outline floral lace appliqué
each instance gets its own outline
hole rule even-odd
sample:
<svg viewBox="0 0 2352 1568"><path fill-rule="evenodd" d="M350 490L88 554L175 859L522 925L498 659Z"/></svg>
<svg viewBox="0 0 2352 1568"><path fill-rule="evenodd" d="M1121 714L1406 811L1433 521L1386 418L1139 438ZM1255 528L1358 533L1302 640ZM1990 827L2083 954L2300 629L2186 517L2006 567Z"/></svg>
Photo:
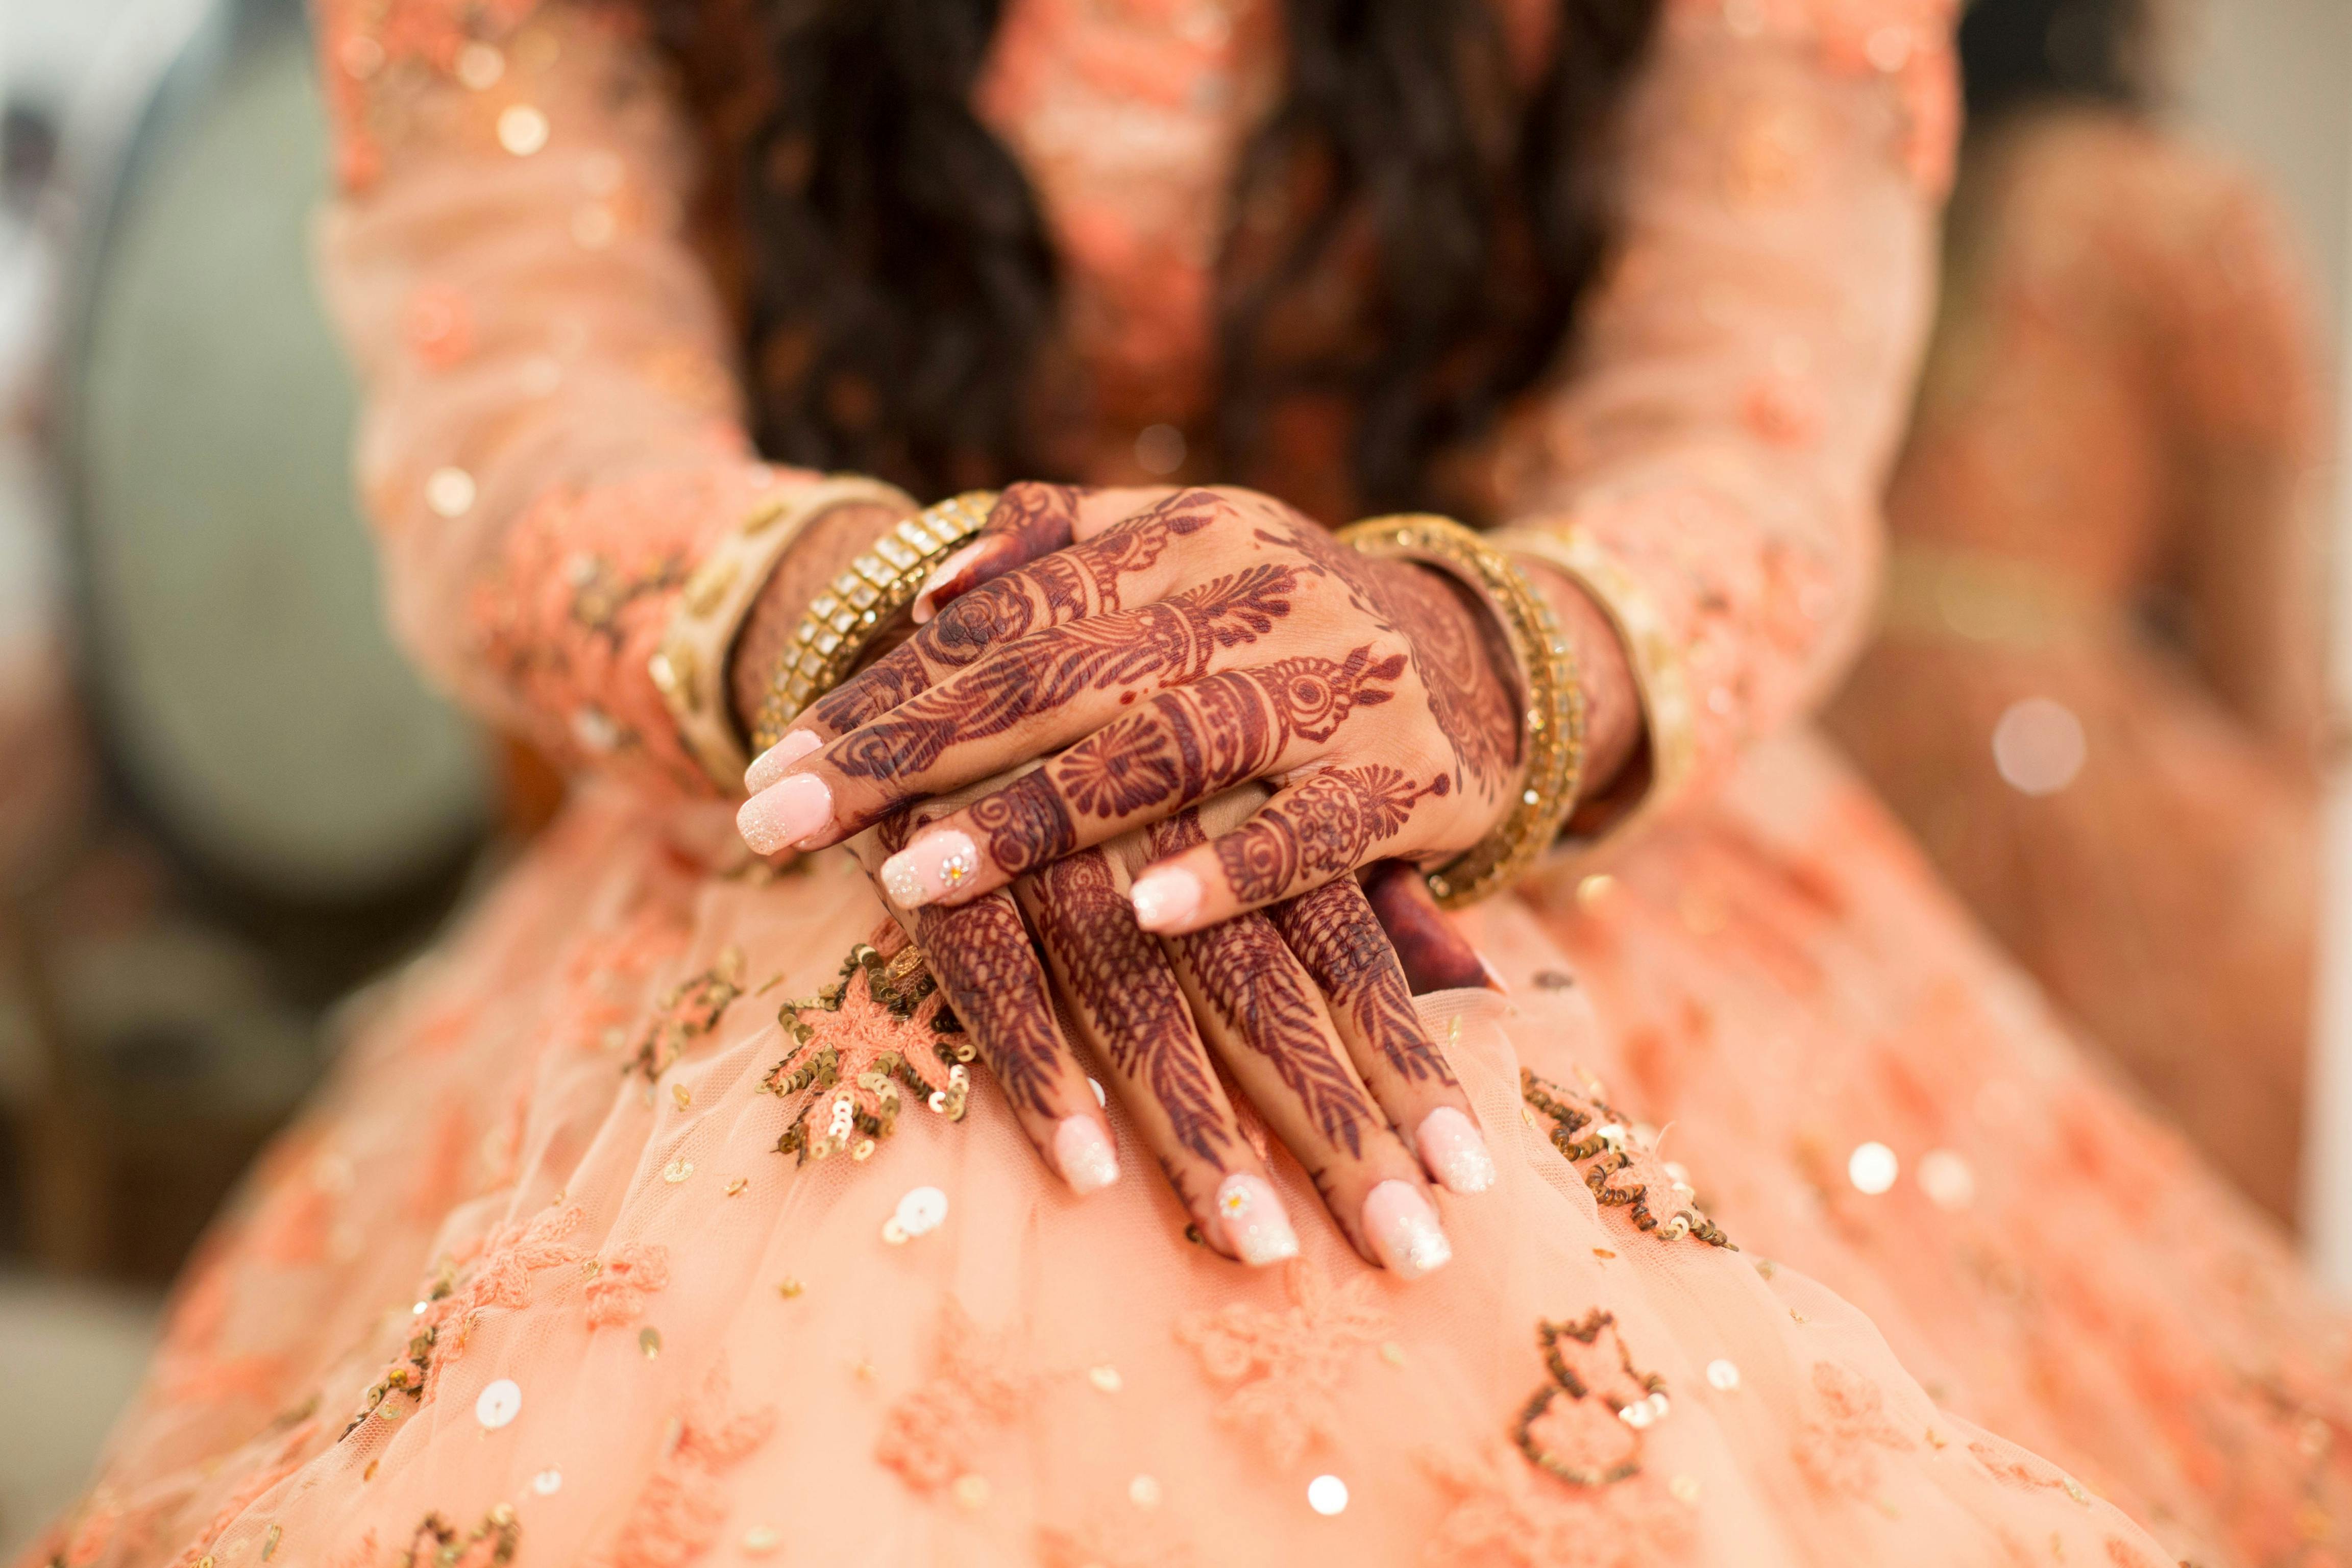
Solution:
<svg viewBox="0 0 2352 1568"><path fill-rule="evenodd" d="M1625 1207L1635 1227L1667 1242L1689 1237L1716 1247L1738 1250L1727 1235L1690 1201L1691 1190L1676 1179L1653 1150L1636 1138L1627 1121L1599 1098L1568 1089L1523 1068L1522 1091L1527 1104L1553 1123L1547 1135L1565 1157L1579 1168L1588 1187L1601 1205Z"/></svg>
<svg viewBox="0 0 2352 1568"><path fill-rule="evenodd" d="M1313 1446L1334 1439L1341 1426L1336 1393L1364 1349L1381 1342L1393 1329L1391 1316L1370 1300L1370 1277L1359 1276L1336 1286L1319 1267L1302 1258L1286 1266L1286 1283L1291 1304L1279 1311L1241 1302L1192 1313L1175 1325L1175 1338L1196 1352L1210 1380L1234 1388L1219 1407L1218 1419L1252 1436L1277 1468L1292 1467Z"/></svg>
<svg viewBox="0 0 2352 1568"><path fill-rule="evenodd" d="M1529 1466L1507 1442L1497 1440L1475 1458L1424 1460L1433 1480L1452 1503L1426 1546L1426 1560L1441 1568L1651 1568L1677 1557L1695 1535L1691 1512L1647 1477L1606 1489L1571 1488Z"/></svg>
<svg viewBox="0 0 2352 1568"><path fill-rule="evenodd" d="M1835 1362L1816 1362L1811 1376L1822 1414L1804 1426L1793 1444L1792 1456L1799 1469L1819 1491L1868 1500L1876 1490L1879 1472L1878 1455L1881 1450L1906 1453L1916 1450L1919 1441L1896 1426L1885 1413L1884 1393L1875 1384Z"/></svg>
<svg viewBox="0 0 2352 1568"><path fill-rule="evenodd" d="M745 957L740 948L731 945L721 950L710 967L680 982L658 1001L656 1019L650 1025L623 1071L642 1076L649 1086L679 1059L693 1042L715 1030L732 1004L744 994Z"/></svg>
<svg viewBox="0 0 2352 1568"><path fill-rule="evenodd" d="M983 1332L956 1301L946 1302L929 1377L895 1401L887 1413L875 1451L877 1462L898 1473L916 1491L929 1493L974 1472L992 1440L1018 1419L1043 1376L1032 1370L1013 1331Z"/></svg>
<svg viewBox="0 0 2352 1568"><path fill-rule="evenodd" d="M395 1420L424 1406L443 1367L462 1356L466 1335L476 1314L488 1308L520 1309L528 1303L531 1279L536 1272L581 1262L584 1252L567 1239L584 1221L584 1211L577 1206L552 1206L489 1233L478 1244L443 1261L425 1290L403 1354L364 1394L362 1407L345 1428L345 1435L367 1419Z"/></svg>
<svg viewBox="0 0 2352 1568"><path fill-rule="evenodd" d="M934 1114L960 1122L967 1107L973 1047L936 987L918 948L907 947L889 959L870 944L860 943L844 963L840 980L814 997L784 1003L778 1020L796 1043L763 1079L762 1087L788 1101L790 1120L775 1148L804 1163L845 1152L855 1160L866 1160L893 1131L909 1093Z"/></svg>
<svg viewBox="0 0 2352 1568"><path fill-rule="evenodd" d="M658 1462L607 1552L599 1561L599 1568L681 1568L704 1555L717 1541L730 1513L730 1500L725 1477L771 1438L779 1413L772 1404L740 1408L734 1405L730 1368L722 1356L680 1415L674 1443Z"/></svg>
<svg viewBox="0 0 2352 1568"><path fill-rule="evenodd" d="M636 1321L644 1313L647 1297L667 1288L669 1281L668 1249L656 1243L630 1243L618 1247L597 1262L597 1267L585 1289L587 1323L592 1328L624 1325Z"/></svg>

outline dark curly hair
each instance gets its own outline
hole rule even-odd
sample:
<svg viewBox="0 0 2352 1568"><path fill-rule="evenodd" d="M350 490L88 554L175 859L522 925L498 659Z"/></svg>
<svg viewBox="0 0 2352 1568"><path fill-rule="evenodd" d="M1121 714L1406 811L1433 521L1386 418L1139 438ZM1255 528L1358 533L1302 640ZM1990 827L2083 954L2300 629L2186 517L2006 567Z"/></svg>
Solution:
<svg viewBox="0 0 2352 1568"><path fill-rule="evenodd" d="M1338 396L1350 412L1352 480L1367 504L1408 505L1425 490L1433 458L1479 430L1555 359L1575 303L1606 253L1612 115L1654 31L1659 0L1557 0L1549 55L1532 94L1517 90L1491 0L1285 0L1289 92L1243 156L1234 211L1278 214L1271 241L1230 242L1220 277L1218 458L1229 473L1247 460L1275 400L1301 393ZM1031 423L1037 374L1057 321L1056 264L1023 171L971 111L969 97L998 22L1003 0L645 0L656 35L677 59L731 178L709 190L744 327L746 368L761 448L784 461L882 473L926 495L1013 477L1053 477ZM1284 302L1334 266L1362 283L1361 328L1326 346L1275 342Z"/></svg>

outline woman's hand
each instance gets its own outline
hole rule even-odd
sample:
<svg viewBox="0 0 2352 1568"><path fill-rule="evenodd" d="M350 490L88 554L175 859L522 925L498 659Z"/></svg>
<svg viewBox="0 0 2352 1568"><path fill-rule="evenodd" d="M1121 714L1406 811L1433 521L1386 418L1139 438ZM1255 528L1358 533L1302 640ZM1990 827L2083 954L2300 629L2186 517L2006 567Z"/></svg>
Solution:
<svg viewBox="0 0 2352 1568"><path fill-rule="evenodd" d="M882 865L882 880L901 907L964 905L1085 847L1157 824L1253 780L1273 781L1276 791L1248 820L1206 839L1163 828L1151 836L1153 864L1129 890L1140 926L1163 934L1192 933L1324 886L1376 859L1441 859L1475 844L1501 816L1520 773L1517 674L1492 619L1466 591L1431 569L1356 554L1282 503L1248 490L1195 489L1160 495L1138 510L1131 496L1024 485L1007 491L983 535L940 569L945 590L1015 559L1022 563L954 598L904 644L827 697L752 770L745 837L762 850L836 843L915 802L969 787L1042 757L1049 761L929 822Z"/></svg>
<svg viewBox="0 0 2352 1568"><path fill-rule="evenodd" d="M1410 1279L1431 1271L1451 1256L1422 1167L1457 1193L1491 1186L1496 1169L1455 1078L1423 1030L1379 920L1352 878L1190 937L1158 939L1139 925L1127 895L1130 871L1150 854L1204 837L1201 815L1188 810L1150 830L1068 856L997 892L900 913L1027 1135L1076 1192L1091 1193L1118 1179L1120 1166L1108 1123L1058 1019L1066 1018L1210 1247L1255 1266L1295 1256L1297 1235L1226 1091L1234 1087L1309 1174L1337 1224L1363 1257ZM952 802L929 802L854 839L852 848L871 871ZM1241 796L1209 808L1236 821L1255 801Z"/></svg>

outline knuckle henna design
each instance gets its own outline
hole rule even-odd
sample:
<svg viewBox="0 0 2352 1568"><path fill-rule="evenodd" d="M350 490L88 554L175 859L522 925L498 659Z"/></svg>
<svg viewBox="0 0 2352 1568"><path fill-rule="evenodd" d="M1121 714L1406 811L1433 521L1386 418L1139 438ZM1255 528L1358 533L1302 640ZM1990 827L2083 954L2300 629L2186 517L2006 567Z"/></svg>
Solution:
<svg viewBox="0 0 2352 1568"><path fill-rule="evenodd" d="M1294 744L1326 742L1353 710L1387 701L1407 662L1402 654L1378 660L1367 646L1339 660L1301 655L1256 668L1220 672L1159 693L1140 710L1117 720L1045 765L972 805L969 816L992 861L1007 875L1017 875L1066 853L1075 843L1075 815L1114 826L1146 812L1192 804L1266 773Z"/></svg>
<svg viewBox="0 0 2352 1568"><path fill-rule="evenodd" d="M1385 1124L1319 1024L1320 1008L1307 976L1265 917L1251 914L1171 941L1192 968L1202 999L1242 1047L1260 1056L1326 1142L1360 1160L1366 1135ZM1206 840L1194 814L1188 812L1152 826L1148 836L1155 858L1179 854ZM1328 1172L1309 1166L1319 1189L1327 1190ZM1313 1152L1293 1149L1303 1162Z"/></svg>
<svg viewBox="0 0 2352 1568"><path fill-rule="evenodd" d="M1187 499L1179 495L1087 542L1069 543L1080 492L1070 487L1025 483L1005 490L987 527L1006 544L959 574L963 585L912 638L812 706L812 718L835 734L847 733L894 710L947 676L1032 632L1119 609L1118 578L1153 566L1171 542L1198 531L1214 519L1213 507L1197 504L1200 497L1218 507L1225 504L1207 492L1190 492L1197 503L1188 509L1170 504Z"/></svg>
<svg viewBox="0 0 2352 1568"><path fill-rule="evenodd" d="M1351 870L1370 858L1374 847L1400 835L1421 799L1448 795L1452 776L1441 773L1424 785L1385 763L1327 770L1298 781L1278 800L1214 843L1219 865L1235 898L1244 904L1265 904L1306 882L1321 882Z"/></svg>
<svg viewBox="0 0 2352 1568"><path fill-rule="evenodd" d="M1310 520L1289 521L1287 536L1259 529L1260 541L1300 552L1315 574L1338 581L1354 607L1383 631L1402 638L1433 720L1452 749L1459 783L1485 799L1503 791L1518 763L1519 733L1515 697L1496 671L1510 667L1511 656L1499 629L1484 612L1462 605L1457 590L1430 571L1380 563L1341 544Z"/></svg>
<svg viewBox="0 0 2352 1568"><path fill-rule="evenodd" d="M1406 1080L1455 1088L1458 1080L1423 1027L1397 956L1364 894L1351 881L1328 883L1298 898L1272 906L1265 912L1274 928L1323 992L1333 1012L1346 1015L1391 1069Z"/></svg>
<svg viewBox="0 0 2352 1568"><path fill-rule="evenodd" d="M1139 926L1103 856L1090 852L1065 858L1037 874L1033 899L1040 935L1064 973L1070 996L1097 1019L1110 1065L1124 1079L1142 1085L1169 1121L1173 1141L1204 1161L1222 1167L1234 1147L1226 1107L1192 1024L1189 1005L1157 942Z"/></svg>
<svg viewBox="0 0 2352 1568"><path fill-rule="evenodd" d="M1042 973L1031 947L1027 929L1009 895L999 894L955 908L927 907L914 911L916 937L959 1018L972 1034L976 1050L1009 1100L1040 1119L1054 1119L1053 1089L1060 1075L1065 1053Z"/></svg>
<svg viewBox="0 0 2352 1568"><path fill-rule="evenodd" d="M1174 686L1201 677L1217 652L1257 640L1290 614L1298 574L1291 567L1260 564L1146 605L1128 616L1075 618L997 648L998 656L951 683L931 686L852 733L828 760L847 776L901 783L933 763L958 742L992 737L1067 704L1084 691ZM942 614L934 626L1013 580L999 578Z"/></svg>

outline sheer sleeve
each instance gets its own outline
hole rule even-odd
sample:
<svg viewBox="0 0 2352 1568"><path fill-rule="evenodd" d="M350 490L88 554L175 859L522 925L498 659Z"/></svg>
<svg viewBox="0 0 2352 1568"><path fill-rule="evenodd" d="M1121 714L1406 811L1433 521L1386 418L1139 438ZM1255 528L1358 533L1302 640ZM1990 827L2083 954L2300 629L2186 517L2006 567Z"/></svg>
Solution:
<svg viewBox="0 0 2352 1568"><path fill-rule="evenodd" d="M381 546L394 629L415 658L473 709L574 766L607 762L657 786L707 793L742 765L725 706L724 652L751 597L811 499L906 499L758 462L740 417L727 327L706 268L681 232L693 153L664 80L623 8L522 0L313 0L342 186L321 227L325 287L363 383L358 477Z"/></svg>
<svg viewBox="0 0 2352 1568"><path fill-rule="evenodd" d="M2171 553L2197 665L2221 698L2247 724L2291 757L2308 762L2319 745L2324 707L2318 524L2326 403L2315 346L2319 339L2303 269L2266 194L2235 172L2198 165L2182 172L2176 183L2200 187L2163 205L2160 266L2148 304L2171 351L2158 356L2178 446L2184 501Z"/></svg>
<svg viewBox="0 0 2352 1568"><path fill-rule="evenodd" d="M1933 290L1935 216L1947 184L1958 112L1947 0L1669 0L1654 58L1627 112L1623 248L1585 320L1558 389L1513 420L1495 465L1510 539L1578 577L1619 628L1641 688L1650 752L1643 805L1654 805L1821 698L1864 633L1881 547L1880 487L1905 416Z"/></svg>

